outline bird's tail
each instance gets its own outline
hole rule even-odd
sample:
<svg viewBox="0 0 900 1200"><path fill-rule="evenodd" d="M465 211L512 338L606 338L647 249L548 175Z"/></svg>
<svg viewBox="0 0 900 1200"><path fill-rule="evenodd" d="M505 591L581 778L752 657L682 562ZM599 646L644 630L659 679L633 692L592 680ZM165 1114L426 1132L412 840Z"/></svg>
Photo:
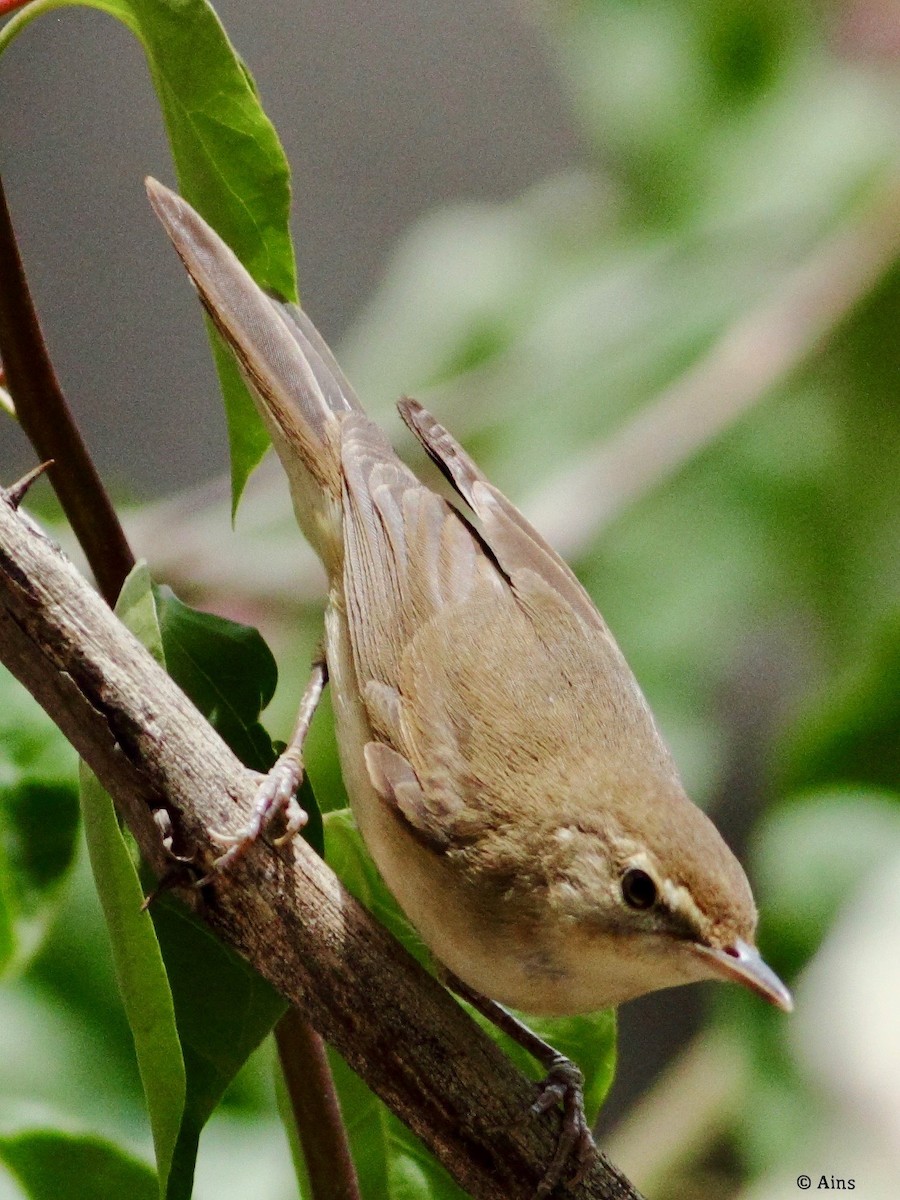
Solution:
<svg viewBox="0 0 900 1200"><path fill-rule="evenodd" d="M288 476L298 522L330 573L337 568L341 553L341 518L340 429L343 414L362 411L358 400L321 336L301 308L269 296L257 285L227 245L185 200L153 179L146 180L150 201L180 256L214 325L235 355Z"/></svg>

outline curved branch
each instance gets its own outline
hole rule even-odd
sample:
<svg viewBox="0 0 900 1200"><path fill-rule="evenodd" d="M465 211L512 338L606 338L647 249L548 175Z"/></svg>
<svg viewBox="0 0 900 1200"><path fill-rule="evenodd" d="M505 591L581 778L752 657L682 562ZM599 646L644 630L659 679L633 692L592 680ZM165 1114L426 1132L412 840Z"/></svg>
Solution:
<svg viewBox="0 0 900 1200"><path fill-rule="evenodd" d="M66 401L49 357L20 257L3 189L0 181L0 322L0 350L7 382L19 422L41 460L50 460L49 476L64 511L88 560L102 594L110 605L114 605L123 582L135 562L117 516Z"/></svg>

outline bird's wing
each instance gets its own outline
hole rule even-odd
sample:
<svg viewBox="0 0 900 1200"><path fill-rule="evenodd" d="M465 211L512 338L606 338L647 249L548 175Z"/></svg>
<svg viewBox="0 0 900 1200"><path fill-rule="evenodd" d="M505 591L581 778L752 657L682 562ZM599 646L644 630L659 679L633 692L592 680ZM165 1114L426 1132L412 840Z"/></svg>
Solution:
<svg viewBox="0 0 900 1200"><path fill-rule="evenodd" d="M448 433L419 406L405 400L402 413L478 519L477 531L443 499L425 487L395 456L380 429L351 413L343 424L345 598L359 686L375 736L365 755L375 791L433 848L500 836L519 825L525 808L534 811L536 827L553 820L557 797L566 796L573 821L594 792L615 789L637 754L646 769L671 774L671 762L633 675L594 605L569 568L480 471Z"/></svg>
<svg viewBox="0 0 900 1200"><path fill-rule="evenodd" d="M511 581L518 572L528 571L542 578L572 609L589 629L609 636L606 625L593 602L570 568L515 507L486 477L460 445L442 425L416 401L406 398L397 405L402 417L435 463L480 521L485 540L502 570Z"/></svg>
<svg viewBox="0 0 900 1200"><path fill-rule="evenodd" d="M476 608L500 620L504 608L515 607L506 581L465 521L446 501L423 485L396 456L381 430L362 414L346 415L341 434L344 548L343 589L346 616L360 696L374 735L365 752L368 773L375 790L410 826L418 839L437 851L461 837L473 813L466 802L468 773L466 755L457 740L453 712L460 706L446 677L447 662L459 652L453 643L452 614Z"/></svg>
<svg viewBox="0 0 900 1200"><path fill-rule="evenodd" d="M476 595L498 595L506 585L490 559L479 551L477 540L459 515L446 501L423 485L397 457L381 430L365 416L350 415L343 421L341 446L344 534L344 591L353 651L361 691L371 682L397 687L405 653L419 632L448 608L466 603Z"/></svg>
<svg viewBox="0 0 900 1200"><path fill-rule="evenodd" d="M646 702L622 654L599 611L570 568L517 509L485 476L450 433L414 400L404 399L398 406L402 416L432 458L477 517L484 542L508 582L522 610L529 616L536 634L565 674L585 674L576 664L587 666L595 681L584 698L613 706L620 720L634 720L656 733Z"/></svg>
<svg viewBox="0 0 900 1200"><path fill-rule="evenodd" d="M273 297L278 309L304 354L315 378L332 411L363 411L356 394L327 344L309 317L299 305Z"/></svg>

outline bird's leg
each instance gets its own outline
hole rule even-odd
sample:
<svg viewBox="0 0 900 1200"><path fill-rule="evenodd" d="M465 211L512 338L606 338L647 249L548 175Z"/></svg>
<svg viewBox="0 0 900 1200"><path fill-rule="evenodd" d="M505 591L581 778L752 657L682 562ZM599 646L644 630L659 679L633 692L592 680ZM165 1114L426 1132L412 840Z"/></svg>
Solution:
<svg viewBox="0 0 900 1200"><path fill-rule="evenodd" d="M227 849L214 863L212 869L196 886L202 886L218 873L234 864L249 850L279 813L284 813L285 830L272 842L279 847L290 841L306 824L308 816L297 800L296 794L304 777L303 748L315 712L329 677L324 653L320 651L313 662L310 678L302 698L293 732L289 743L271 769L262 779L255 798L251 818L235 835L212 830L211 837Z"/></svg>
<svg viewBox="0 0 900 1200"><path fill-rule="evenodd" d="M540 1086L540 1093L531 1108L532 1112L539 1115L560 1104L563 1111L563 1123L555 1153L535 1193L535 1200L547 1197L564 1178L567 1186L574 1186L583 1178L596 1151L595 1144L584 1113L583 1100L583 1074L576 1064L558 1052L504 1007L475 991L442 966L440 973L443 982L501 1030L519 1044L548 1071ZM574 1170L568 1171L568 1165L574 1158Z"/></svg>

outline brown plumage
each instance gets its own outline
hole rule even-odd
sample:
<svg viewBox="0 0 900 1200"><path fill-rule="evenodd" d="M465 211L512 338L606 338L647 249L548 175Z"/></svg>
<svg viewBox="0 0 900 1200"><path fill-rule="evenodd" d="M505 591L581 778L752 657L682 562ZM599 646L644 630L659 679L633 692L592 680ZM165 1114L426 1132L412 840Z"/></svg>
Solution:
<svg viewBox="0 0 900 1200"><path fill-rule="evenodd" d="M571 571L433 418L411 399L400 402L402 416L459 494L459 510L429 489L399 460L379 428L367 417L329 350L301 310L264 295L210 228L176 195L151 182L150 197L212 317L241 364L289 477L297 518L328 570L327 653L345 782L361 832L388 885L437 958L473 990L530 1012L585 1012L660 987L711 976L736 978L786 1008L790 998L753 949L756 914L745 874L707 817L689 801L639 688L598 611Z"/></svg>

